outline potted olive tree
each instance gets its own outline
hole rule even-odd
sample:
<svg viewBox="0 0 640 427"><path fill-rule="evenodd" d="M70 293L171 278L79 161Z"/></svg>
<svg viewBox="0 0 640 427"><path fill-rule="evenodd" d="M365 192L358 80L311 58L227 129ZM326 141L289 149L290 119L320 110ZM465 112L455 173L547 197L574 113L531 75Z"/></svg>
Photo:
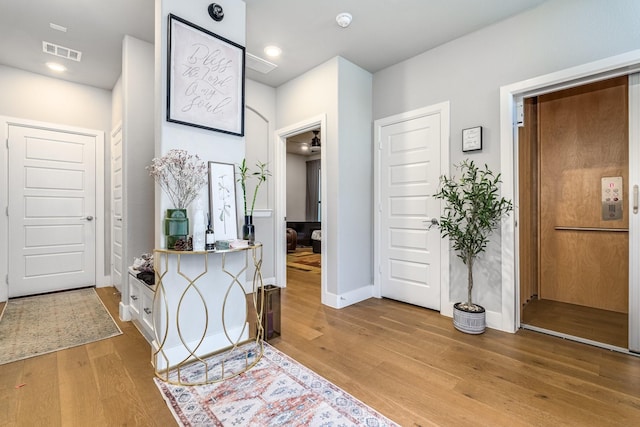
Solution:
<svg viewBox="0 0 640 427"><path fill-rule="evenodd" d="M467 267L468 273L468 294L466 302L459 302L454 305L454 326L459 330L466 333L479 334L485 331L485 308L472 302L473 276L473 266L477 256L486 250L490 235L500 224L502 217L513 209L512 202L499 196L500 174L495 174L485 165L482 169L476 166L473 161L465 160L456 167L461 174L458 178L441 175L439 190L433 197L444 201L444 209L438 227L442 237L448 237L454 250Z"/></svg>

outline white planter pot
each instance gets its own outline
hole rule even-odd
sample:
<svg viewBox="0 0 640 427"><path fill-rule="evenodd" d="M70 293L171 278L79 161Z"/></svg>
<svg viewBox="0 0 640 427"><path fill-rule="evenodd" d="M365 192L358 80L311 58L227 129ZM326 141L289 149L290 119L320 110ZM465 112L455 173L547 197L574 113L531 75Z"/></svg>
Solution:
<svg viewBox="0 0 640 427"><path fill-rule="evenodd" d="M484 332L486 327L486 313L484 308L480 306L481 311L469 311L461 308L462 303L454 303L453 318L453 323L455 328L462 332L470 334L480 334Z"/></svg>

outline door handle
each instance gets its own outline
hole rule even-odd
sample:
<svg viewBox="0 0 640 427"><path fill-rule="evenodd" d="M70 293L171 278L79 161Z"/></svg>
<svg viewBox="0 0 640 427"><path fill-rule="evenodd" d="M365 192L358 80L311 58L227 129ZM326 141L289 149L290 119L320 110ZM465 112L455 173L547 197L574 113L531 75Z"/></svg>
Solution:
<svg viewBox="0 0 640 427"><path fill-rule="evenodd" d="M430 229L434 226L438 226L439 224L439 222L437 218L428 218L422 221L426 226L428 223L428 229Z"/></svg>
<svg viewBox="0 0 640 427"><path fill-rule="evenodd" d="M634 185L633 188L633 213L637 215L639 207L638 204L639 189L638 185Z"/></svg>
<svg viewBox="0 0 640 427"><path fill-rule="evenodd" d="M94 217L90 215L86 217L85 220L89 221L93 221Z"/></svg>

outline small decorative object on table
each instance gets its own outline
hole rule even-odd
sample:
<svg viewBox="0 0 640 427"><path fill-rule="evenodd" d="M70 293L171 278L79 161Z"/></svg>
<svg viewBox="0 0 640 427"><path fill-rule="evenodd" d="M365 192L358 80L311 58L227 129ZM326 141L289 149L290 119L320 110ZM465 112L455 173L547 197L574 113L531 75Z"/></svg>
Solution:
<svg viewBox="0 0 640 427"><path fill-rule="evenodd" d="M256 165L258 170L254 172L250 171L246 164L246 158L242 162L239 166L239 175L238 182L240 182L243 193L244 221L242 239L248 241L250 246L255 243L255 228L253 222L253 214L258 191L262 183L267 181L267 177L271 175L267 167L267 163L257 162ZM252 176L256 178L258 181L254 189L252 201L249 211L247 205L247 180Z"/></svg>
<svg viewBox="0 0 640 427"><path fill-rule="evenodd" d="M198 199L196 205L196 209L194 215L193 238L193 251L205 251L206 225L204 217L204 213L202 207L200 198Z"/></svg>
<svg viewBox="0 0 640 427"><path fill-rule="evenodd" d="M207 228L205 234L205 249L209 251L210 250L215 250L215 235L213 230L211 227L211 221L210 216L211 215L207 214L208 221Z"/></svg>
<svg viewBox="0 0 640 427"><path fill-rule="evenodd" d="M193 249L192 243L192 239L193 238L190 237L183 239L178 239L176 240L173 248L171 249L178 251L192 251Z"/></svg>
<svg viewBox="0 0 640 427"><path fill-rule="evenodd" d="M230 242L232 241L226 240L217 240L215 243L215 249L218 250L229 250L230 248Z"/></svg>
<svg viewBox="0 0 640 427"><path fill-rule="evenodd" d="M171 149L164 156L152 159L151 165L147 169L156 182L167 195L174 208L167 210L164 227L166 238L166 245L168 249L173 249L177 239L184 239L188 236L189 226L186 209L197 196L200 190L207 182L207 165L196 155L190 155L187 151L179 149Z"/></svg>

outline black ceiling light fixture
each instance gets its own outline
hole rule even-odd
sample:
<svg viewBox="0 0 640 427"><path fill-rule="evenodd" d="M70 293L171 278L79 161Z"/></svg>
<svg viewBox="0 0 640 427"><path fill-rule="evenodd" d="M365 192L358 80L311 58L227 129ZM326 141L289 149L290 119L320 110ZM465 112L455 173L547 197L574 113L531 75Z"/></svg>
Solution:
<svg viewBox="0 0 640 427"><path fill-rule="evenodd" d="M310 150L312 153L319 152L321 148L321 143L320 139L318 135L320 131L318 130L313 130L314 136L312 139L311 144Z"/></svg>
<svg viewBox="0 0 640 427"><path fill-rule="evenodd" d="M219 22L223 20L224 16L224 14L222 6L216 3L213 3L208 6L208 12L210 16L214 21Z"/></svg>

